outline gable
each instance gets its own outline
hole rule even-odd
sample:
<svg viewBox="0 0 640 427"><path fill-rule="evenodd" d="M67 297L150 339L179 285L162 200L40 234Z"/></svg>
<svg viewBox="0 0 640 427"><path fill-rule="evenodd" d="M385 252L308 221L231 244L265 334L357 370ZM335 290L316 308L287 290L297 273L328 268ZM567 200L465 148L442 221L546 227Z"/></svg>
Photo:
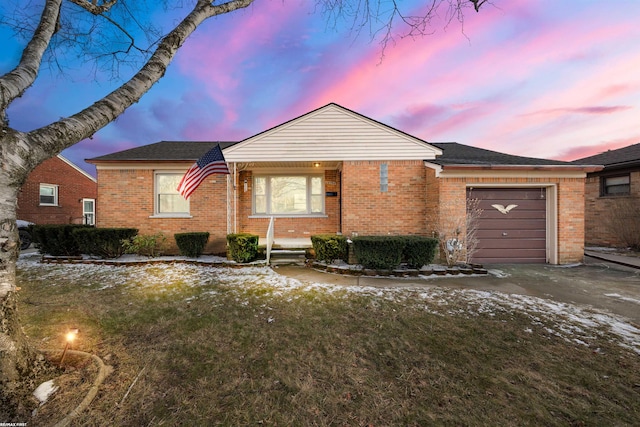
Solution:
<svg viewBox="0 0 640 427"><path fill-rule="evenodd" d="M419 139L344 108L336 104L328 105L249 138L223 151L227 162L318 161L369 160L430 160L442 153L441 150Z"/></svg>

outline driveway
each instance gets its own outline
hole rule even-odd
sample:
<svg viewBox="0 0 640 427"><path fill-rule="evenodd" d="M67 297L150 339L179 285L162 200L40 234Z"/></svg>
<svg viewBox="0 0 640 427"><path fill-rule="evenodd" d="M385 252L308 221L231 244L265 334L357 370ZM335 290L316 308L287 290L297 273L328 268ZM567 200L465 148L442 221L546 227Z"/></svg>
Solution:
<svg viewBox="0 0 640 427"><path fill-rule="evenodd" d="M462 289L487 290L533 296L576 305L589 306L628 318L636 325L640 325L640 270L620 268L597 260L591 260L587 265L560 266L535 264L485 265L490 274L483 276L431 276L424 278L400 278L360 277L322 272L309 268L297 266L279 266L274 269L280 274L298 279L304 282L333 284L346 286L401 287L449 287Z"/></svg>

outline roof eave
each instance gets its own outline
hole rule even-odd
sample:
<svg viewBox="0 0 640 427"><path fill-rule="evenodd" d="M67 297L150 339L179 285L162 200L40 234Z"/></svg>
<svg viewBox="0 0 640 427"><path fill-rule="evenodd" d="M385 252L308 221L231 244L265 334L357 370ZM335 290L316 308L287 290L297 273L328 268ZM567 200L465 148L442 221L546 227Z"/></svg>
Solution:
<svg viewBox="0 0 640 427"><path fill-rule="evenodd" d="M603 169L603 165L511 165L489 164L482 164L478 165L470 164L442 164L441 167L445 170L514 170L519 171L526 170L549 171L577 171L590 173L599 171Z"/></svg>

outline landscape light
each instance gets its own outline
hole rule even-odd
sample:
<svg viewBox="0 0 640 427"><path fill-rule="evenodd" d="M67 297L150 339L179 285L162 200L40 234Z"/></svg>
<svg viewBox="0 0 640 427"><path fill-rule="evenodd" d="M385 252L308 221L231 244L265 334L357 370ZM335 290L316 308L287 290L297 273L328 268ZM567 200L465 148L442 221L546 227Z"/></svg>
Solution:
<svg viewBox="0 0 640 427"><path fill-rule="evenodd" d="M66 353L69 347L73 342L77 336L79 332L79 328L70 328L66 335L66 342L60 362L61 366L63 362L66 355Z"/></svg>

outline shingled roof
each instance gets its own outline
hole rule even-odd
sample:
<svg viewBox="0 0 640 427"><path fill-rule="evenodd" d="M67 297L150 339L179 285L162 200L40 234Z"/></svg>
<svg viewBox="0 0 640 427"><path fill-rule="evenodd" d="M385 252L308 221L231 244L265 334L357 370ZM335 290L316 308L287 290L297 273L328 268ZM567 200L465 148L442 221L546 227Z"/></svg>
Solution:
<svg viewBox="0 0 640 427"><path fill-rule="evenodd" d="M599 164L604 165L606 170L640 166L640 143L614 150L609 150L602 153L573 161L573 163L578 163L583 164L586 162L593 164Z"/></svg>
<svg viewBox="0 0 640 427"><path fill-rule="evenodd" d="M443 151L444 154L429 162L443 166L452 165L469 165L493 167L496 166L576 166L576 163L553 160L525 157L506 154L494 151L470 146L452 142L442 143L436 143L430 142L430 144L439 148Z"/></svg>
<svg viewBox="0 0 640 427"><path fill-rule="evenodd" d="M90 163L104 162L139 161L194 161L198 159L217 144L223 149L235 144L237 142L193 141L161 141L155 143L113 153L85 160Z"/></svg>

